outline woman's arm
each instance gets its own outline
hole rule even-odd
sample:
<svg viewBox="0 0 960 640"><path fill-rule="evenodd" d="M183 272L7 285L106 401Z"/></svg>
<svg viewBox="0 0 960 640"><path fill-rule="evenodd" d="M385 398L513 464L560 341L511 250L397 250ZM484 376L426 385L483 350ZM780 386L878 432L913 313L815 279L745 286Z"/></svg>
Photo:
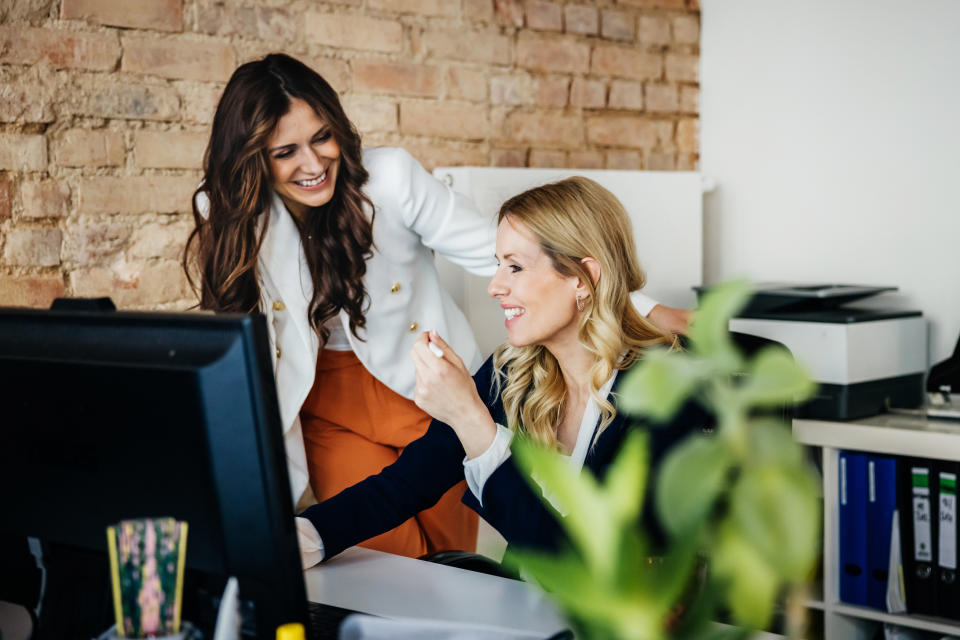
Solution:
<svg viewBox="0 0 960 640"><path fill-rule="evenodd" d="M397 461L376 474L307 509L300 515L312 523L320 537L324 548L324 560L349 547L394 528L423 510L435 504L445 492L464 478L462 463L464 452L454 432L446 425L434 420L424 435L406 446Z"/></svg>

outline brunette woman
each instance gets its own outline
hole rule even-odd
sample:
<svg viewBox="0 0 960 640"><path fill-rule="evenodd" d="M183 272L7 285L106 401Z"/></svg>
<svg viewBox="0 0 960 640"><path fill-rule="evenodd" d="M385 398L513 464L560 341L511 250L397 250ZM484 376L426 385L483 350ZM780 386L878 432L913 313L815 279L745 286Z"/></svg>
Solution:
<svg viewBox="0 0 960 640"><path fill-rule="evenodd" d="M194 198L195 229L188 242L184 265L200 293L202 308L218 311L259 312L267 315L293 499L301 507L330 496L393 463L405 446L425 432L431 418L413 403L414 372L407 355L421 331L432 328L445 337L472 372L483 362L465 317L441 286L434 265L434 251L473 272L487 276L495 269L493 220L481 215L473 204L432 177L405 151L393 148L362 149L358 133L345 114L335 91L319 74L289 56L273 54L237 68L219 101L204 162L204 179ZM372 548L413 556L444 549L473 550L476 537L476 516L459 503L462 488L440 498L436 506L411 516L393 530L365 543ZM683 311L655 306L666 322L674 322Z"/></svg>

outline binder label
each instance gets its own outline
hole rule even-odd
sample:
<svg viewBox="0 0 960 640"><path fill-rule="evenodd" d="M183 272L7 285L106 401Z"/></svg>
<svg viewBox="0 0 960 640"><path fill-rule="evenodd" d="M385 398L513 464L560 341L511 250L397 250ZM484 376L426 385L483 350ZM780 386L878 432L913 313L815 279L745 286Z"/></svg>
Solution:
<svg viewBox="0 0 960 640"><path fill-rule="evenodd" d="M876 475L875 462L872 460L868 460L868 501L871 503L876 503Z"/></svg>
<svg viewBox="0 0 960 640"><path fill-rule="evenodd" d="M842 506L847 505L847 461L846 457L840 457L840 501Z"/></svg>
<svg viewBox="0 0 960 640"><path fill-rule="evenodd" d="M939 534L938 541L939 545L938 564L942 567L955 570L957 566L956 544L957 540L956 529L956 474L941 472L939 476Z"/></svg>
<svg viewBox="0 0 960 640"><path fill-rule="evenodd" d="M915 561L932 562L932 539L930 514L931 510L929 496L929 469L921 467L912 467L911 471L913 502L913 523L915 547L914 552Z"/></svg>

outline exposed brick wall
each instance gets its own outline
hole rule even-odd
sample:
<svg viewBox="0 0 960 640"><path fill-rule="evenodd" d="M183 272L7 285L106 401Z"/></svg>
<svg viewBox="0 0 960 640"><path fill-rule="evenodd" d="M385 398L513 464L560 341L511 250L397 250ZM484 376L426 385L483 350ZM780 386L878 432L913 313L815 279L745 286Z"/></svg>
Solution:
<svg viewBox="0 0 960 640"><path fill-rule="evenodd" d="M236 65L275 50L290 53L319 70L341 94L367 145L403 145L430 168L441 164L671 170L697 166L699 19L698 0L69 0L20 0L0 6L0 305L46 306L56 295L112 296L120 307L184 309L194 302L179 268L179 254L190 228L189 199L197 183L210 121L224 83Z"/></svg>

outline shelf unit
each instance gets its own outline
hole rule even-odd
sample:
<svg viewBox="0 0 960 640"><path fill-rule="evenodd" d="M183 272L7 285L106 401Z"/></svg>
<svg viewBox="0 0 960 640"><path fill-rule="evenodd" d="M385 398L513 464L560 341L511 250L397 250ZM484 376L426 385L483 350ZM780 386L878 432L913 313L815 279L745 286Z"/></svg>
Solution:
<svg viewBox="0 0 960 640"><path fill-rule="evenodd" d="M930 419L920 416L892 414L883 414L850 422L838 422L799 419L793 421L793 433L796 440L805 445L821 448L822 456L824 509L823 520L823 598L809 601L807 607L823 611L825 640L869 640L879 623L889 623L901 626L960 637L960 621L907 614L891 614L863 607L848 605L839 601L838 452L842 449L903 456L911 456L944 460L960 460L960 422Z"/></svg>

